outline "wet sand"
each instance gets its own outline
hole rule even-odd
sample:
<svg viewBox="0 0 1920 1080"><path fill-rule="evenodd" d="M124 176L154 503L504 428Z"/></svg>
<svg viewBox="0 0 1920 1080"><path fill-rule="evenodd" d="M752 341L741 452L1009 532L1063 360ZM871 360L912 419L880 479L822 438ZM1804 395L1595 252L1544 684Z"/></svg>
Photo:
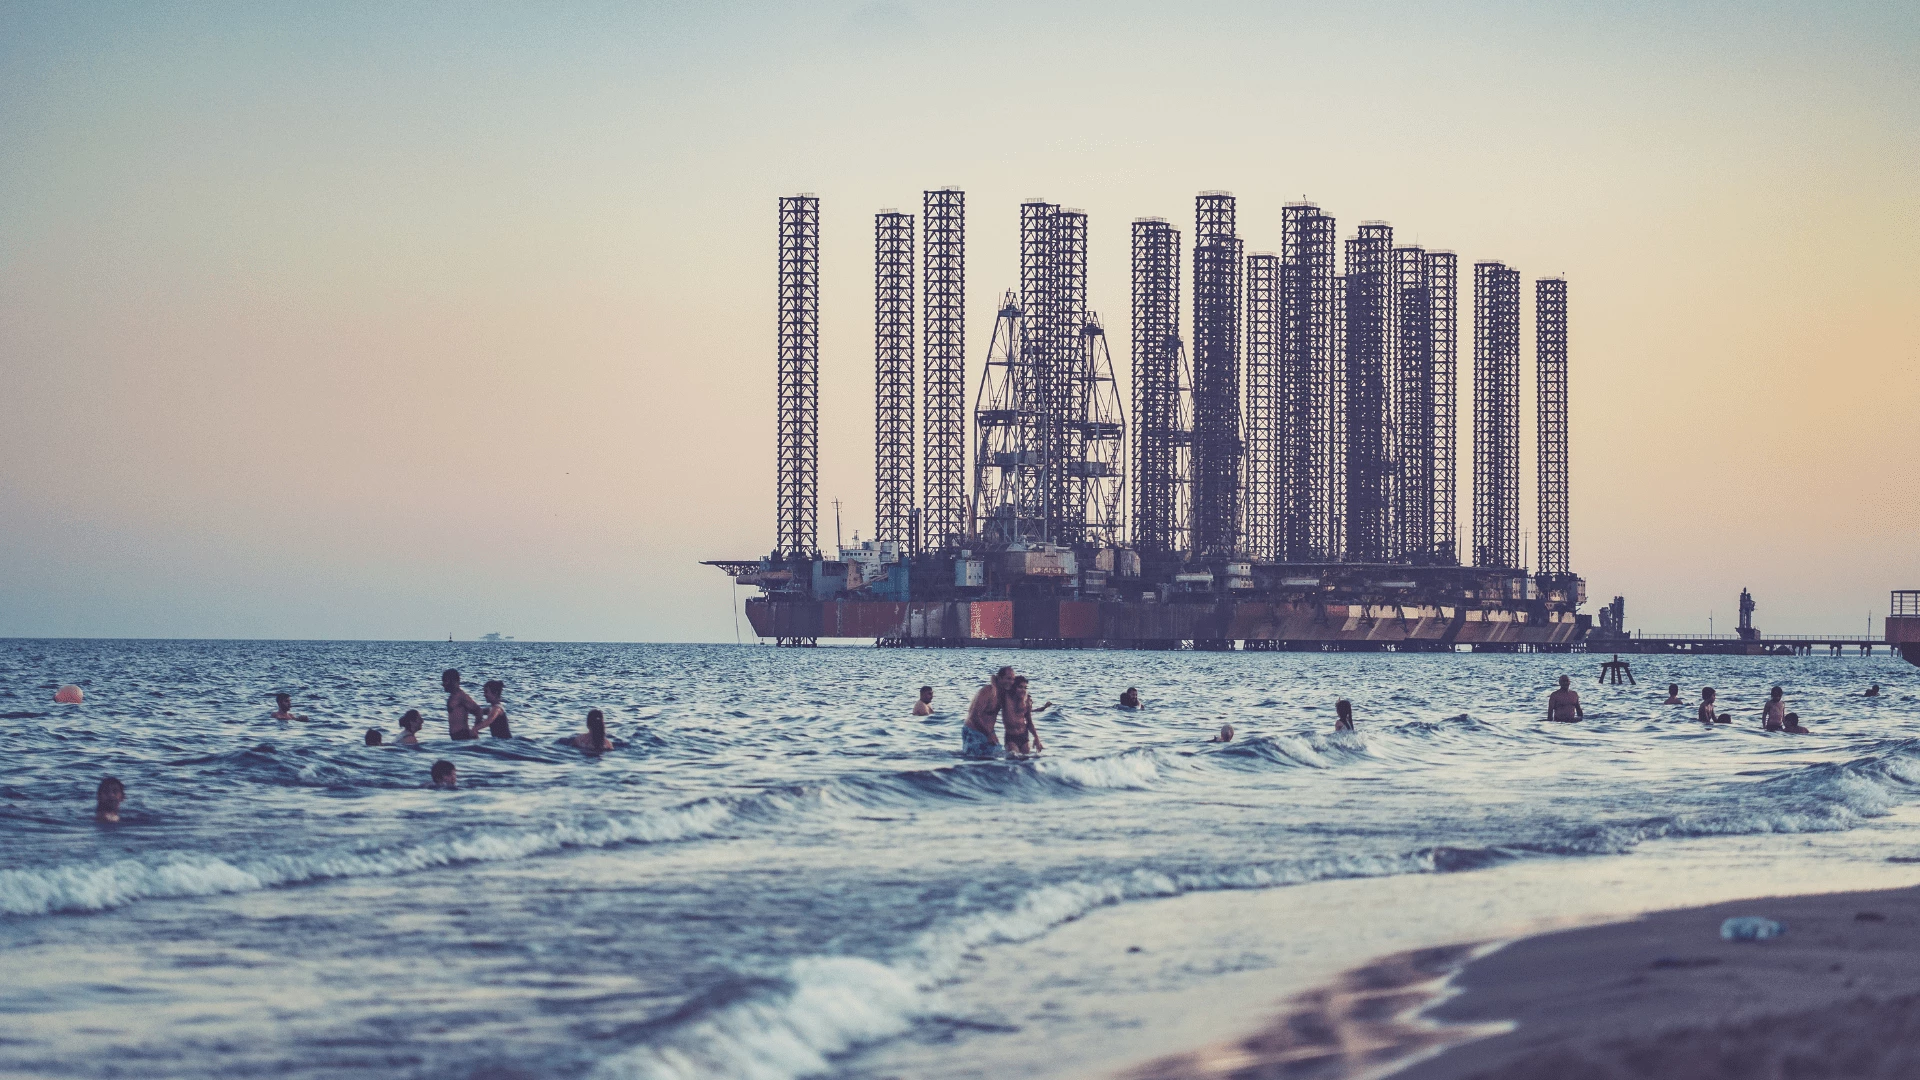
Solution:
<svg viewBox="0 0 1920 1080"><path fill-rule="evenodd" d="M1154 1061L1127 1073L1135 1080L1218 1077L1240 1080L1328 1080L1392 1075L1396 1080L1785 1080L1920 1077L1920 888L1753 899L1658 912L1632 920L1523 938L1473 959L1473 946L1424 950L1387 957L1349 973L1329 987L1297 996L1271 1025L1248 1038ZM1741 915L1762 915L1788 924L1785 936L1765 942L1725 942L1718 935L1723 919Z"/></svg>

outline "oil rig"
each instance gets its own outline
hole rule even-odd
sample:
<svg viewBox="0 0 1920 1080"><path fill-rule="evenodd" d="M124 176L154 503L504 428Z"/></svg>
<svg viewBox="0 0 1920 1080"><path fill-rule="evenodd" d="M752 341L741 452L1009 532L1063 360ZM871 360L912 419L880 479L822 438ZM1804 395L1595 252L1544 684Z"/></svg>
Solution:
<svg viewBox="0 0 1920 1080"><path fill-rule="evenodd" d="M1535 281L1538 560L1525 567L1520 534L1521 272L1496 260L1472 266L1471 545L1461 552L1457 519L1459 263L1454 253L1395 243L1390 223L1362 222L1340 252L1333 218L1308 201L1286 204L1279 252L1246 252L1231 193L1199 193L1189 263L1179 229L1158 216L1132 221L1128 402L1123 400L1102 317L1088 307L1088 215L1041 199L1019 205L1019 281L1001 297L968 413L965 192L949 188L923 192L917 265L914 215L888 210L874 216L875 507L872 539L823 554L818 542L820 204L813 194L779 198L776 534L765 558L708 562L760 592L744 605L756 633L783 646L809 646L824 638L869 638L882 645L1354 651L1564 651L1585 647L1584 582L1569 569L1567 281L1554 276ZM1182 271L1190 265L1191 311L1184 324Z"/></svg>

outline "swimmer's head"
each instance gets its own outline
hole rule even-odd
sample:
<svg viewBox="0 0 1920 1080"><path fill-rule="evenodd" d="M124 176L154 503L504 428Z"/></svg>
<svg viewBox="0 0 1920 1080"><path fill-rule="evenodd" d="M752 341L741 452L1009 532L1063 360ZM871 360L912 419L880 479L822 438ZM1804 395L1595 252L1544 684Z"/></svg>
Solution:
<svg viewBox="0 0 1920 1080"><path fill-rule="evenodd" d="M1780 700L1783 695L1783 687L1776 685L1771 688L1771 700Z"/></svg>
<svg viewBox="0 0 1920 1080"><path fill-rule="evenodd" d="M1679 692L1679 688L1677 683L1669 684L1669 697L1677 697Z"/></svg>
<svg viewBox="0 0 1920 1080"><path fill-rule="evenodd" d="M1029 686L1029 680L1024 676L1016 676L1013 681L1013 687L1023 691Z"/></svg>
<svg viewBox="0 0 1920 1080"><path fill-rule="evenodd" d="M1340 699L1336 701L1336 713L1338 718L1344 720L1351 720L1352 714L1352 709L1351 702L1346 699Z"/></svg>
<svg viewBox="0 0 1920 1080"><path fill-rule="evenodd" d="M487 701L496 703L500 701L504 691L504 683L500 680L490 680L484 684L483 695Z"/></svg>
<svg viewBox="0 0 1920 1080"><path fill-rule="evenodd" d="M376 728L369 728L365 733L365 745L374 746L383 745L383 734L381 730Z"/></svg>
<svg viewBox="0 0 1920 1080"><path fill-rule="evenodd" d="M1558 684L1562 690L1570 688L1570 677L1566 675L1562 675L1559 677Z"/></svg>
<svg viewBox="0 0 1920 1080"><path fill-rule="evenodd" d="M921 702L931 702L933 698L933 688L929 685L923 685L919 690L919 694Z"/></svg>
<svg viewBox="0 0 1920 1080"><path fill-rule="evenodd" d="M274 695L276 703L283 712L291 708L291 698L289 693L281 692Z"/></svg>
<svg viewBox="0 0 1920 1080"><path fill-rule="evenodd" d="M444 759L434 762L431 767L430 774L433 785L437 787L454 788L457 783L456 769L453 763Z"/></svg>
<svg viewBox="0 0 1920 1080"><path fill-rule="evenodd" d="M595 709L587 713L586 723L589 733L596 737L603 737L605 732L604 716L601 710Z"/></svg>
<svg viewBox="0 0 1920 1080"><path fill-rule="evenodd" d="M102 779L97 787L96 796L97 812L102 815L116 815L125 798L125 788L123 782L115 777L109 776Z"/></svg>
<svg viewBox="0 0 1920 1080"><path fill-rule="evenodd" d="M1011 686L1015 677L1014 668L1010 666L1003 666L994 677L994 683L1004 688Z"/></svg>
<svg viewBox="0 0 1920 1080"><path fill-rule="evenodd" d="M1219 731L1218 740L1223 743L1232 741L1234 737L1234 730L1231 724L1223 724Z"/></svg>
<svg viewBox="0 0 1920 1080"><path fill-rule="evenodd" d="M449 693L456 691L460 685L460 674L457 669L450 668L443 671L442 680L443 688Z"/></svg>
<svg viewBox="0 0 1920 1080"><path fill-rule="evenodd" d="M1714 700L1716 695L1716 689L1710 686L1702 688L1702 696L1704 700L1710 702Z"/></svg>
<svg viewBox="0 0 1920 1080"><path fill-rule="evenodd" d="M401 717L399 725L404 731L419 731L423 726L423 719L418 710L410 709Z"/></svg>

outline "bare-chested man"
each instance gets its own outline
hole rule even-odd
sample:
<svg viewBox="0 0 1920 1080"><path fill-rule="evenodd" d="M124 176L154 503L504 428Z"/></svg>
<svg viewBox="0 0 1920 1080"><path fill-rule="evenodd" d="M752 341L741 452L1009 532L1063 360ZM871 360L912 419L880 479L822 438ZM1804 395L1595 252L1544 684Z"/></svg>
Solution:
<svg viewBox="0 0 1920 1080"><path fill-rule="evenodd" d="M933 688L929 685L923 685L919 691L919 697L911 712L913 716L928 716L932 714Z"/></svg>
<svg viewBox="0 0 1920 1080"><path fill-rule="evenodd" d="M968 757L990 757L1000 745L995 729L996 719L1002 711L1005 699L1012 688L1015 677L1013 668L1009 666L1000 669L993 678L978 691L970 703L966 720L962 730L964 755Z"/></svg>
<svg viewBox="0 0 1920 1080"><path fill-rule="evenodd" d="M446 669L443 673L443 687L448 694L447 705L450 738L458 740L478 738L477 721L486 715L486 710L461 687L458 669ZM469 717L475 721L475 726L469 726Z"/></svg>
<svg viewBox="0 0 1920 1080"><path fill-rule="evenodd" d="M1578 693L1570 688L1570 676L1562 675L1559 679L1559 689L1549 696L1547 720L1554 722L1579 722L1585 719Z"/></svg>

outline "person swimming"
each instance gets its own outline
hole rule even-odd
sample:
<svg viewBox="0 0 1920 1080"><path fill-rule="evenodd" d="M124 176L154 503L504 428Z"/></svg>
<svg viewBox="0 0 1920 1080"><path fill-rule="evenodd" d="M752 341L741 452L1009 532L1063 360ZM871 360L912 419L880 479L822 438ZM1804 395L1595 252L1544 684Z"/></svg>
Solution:
<svg viewBox="0 0 1920 1080"><path fill-rule="evenodd" d="M107 776L100 781L96 793L96 819L102 822L115 823L120 821L120 808L125 799L125 787L122 781L112 776Z"/></svg>
<svg viewBox="0 0 1920 1080"><path fill-rule="evenodd" d="M1562 675L1559 679L1559 688L1549 696L1547 718L1551 722L1579 722L1584 720L1584 713L1577 692L1571 689L1570 676Z"/></svg>
<svg viewBox="0 0 1920 1080"><path fill-rule="evenodd" d="M1880 697L1880 688L1877 683L1873 683L1866 691L1864 691L1862 696L1869 697Z"/></svg>
<svg viewBox="0 0 1920 1080"><path fill-rule="evenodd" d="M1009 755L1027 756L1045 749L1039 737L1032 719L1036 712L1043 712L1052 706L1051 701L1035 710L1031 699L1026 676L1018 676L1014 679L1012 691L1006 698L1004 711L1005 743Z"/></svg>
<svg viewBox="0 0 1920 1080"><path fill-rule="evenodd" d="M1794 712L1787 712L1784 717L1783 731L1796 734L1811 734L1810 730L1801 725L1799 715Z"/></svg>
<svg viewBox="0 0 1920 1080"><path fill-rule="evenodd" d="M563 740L566 744L571 745L592 753L603 752L624 745L606 736L604 717L600 709L589 710L586 719L586 733Z"/></svg>
<svg viewBox="0 0 1920 1080"><path fill-rule="evenodd" d="M372 746L378 746L383 745L383 734L381 730L377 728L369 728L365 733L365 745Z"/></svg>
<svg viewBox="0 0 1920 1080"><path fill-rule="evenodd" d="M454 763L443 759L434 762L430 769L430 788L452 790L457 788L457 773Z"/></svg>
<svg viewBox="0 0 1920 1080"><path fill-rule="evenodd" d="M927 716L932 714L933 688L929 685L923 685L919 690L919 696L912 710L912 716Z"/></svg>
<svg viewBox="0 0 1920 1080"><path fill-rule="evenodd" d="M1141 700L1137 688L1128 687L1119 698L1119 707L1130 709L1141 709Z"/></svg>
<svg viewBox="0 0 1920 1080"><path fill-rule="evenodd" d="M1680 689L1677 683L1670 683L1668 690L1668 695L1663 704L1682 704L1683 702L1679 691Z"/></svg>
<svg viewBox="0 0 1920 1080"><path fill-rule="evenodd" d="M1223 723L1215 736L1207 741L1210 743L1228 743L1233 741L1235 736L1234 729L1230 723Z"/></svg>
<svg viewBox="0 0 1920 1080"><path fill-rule="evenodd" d="M271 718L282 721L306 721L310 718L303 715L293 714L291 707L291 697L289 693L281 692L274 695L277 707L276 711L271 714Z"/></svg>
<svg viewBox="0 0 1920 1080"><path fill-rule="evenodd" d="M424 719L417 709L409 709L402 717L398 723L403 733L397 742L404 745L419 745L418 735L424 725Z"/></svg>
<svg viewBox="0 0 1920 1080"><path fill-rule="evenodd" d="M484 715L485 711L461 686L459 670L449 668L444 671L442 677L443 689L448 693L447 708L450 737L456 740L478 738L478 726L469 726L469 718L476 720Z"/></svg>
<svg viewBox="0 0 1920 1080"><path fill-rule="evenodd" d="M1697 718L1699 722L1709 725L1722 721L1718 718L1715 709L1716 690L1712 687L1703 687L1702 692L1702 699L1697 711Z"/></svg>
<svg viewBox="0 0 1920 1080"><path fill-rule="evenodd" d="M504 683L500 680L489 680L483 686L483 695L487 705L487 712L483 722L491 736L498 739L512 738L507 713L503 705Z"/></svg>
<svg viewBox="0 0 1920 1080"><path fill-rule="evenodd" d="M1345 731L1350 732L1355 731L1351 702L1346 699L1338 699L1335 704L1336 716L1335 732Z"/></svg>

